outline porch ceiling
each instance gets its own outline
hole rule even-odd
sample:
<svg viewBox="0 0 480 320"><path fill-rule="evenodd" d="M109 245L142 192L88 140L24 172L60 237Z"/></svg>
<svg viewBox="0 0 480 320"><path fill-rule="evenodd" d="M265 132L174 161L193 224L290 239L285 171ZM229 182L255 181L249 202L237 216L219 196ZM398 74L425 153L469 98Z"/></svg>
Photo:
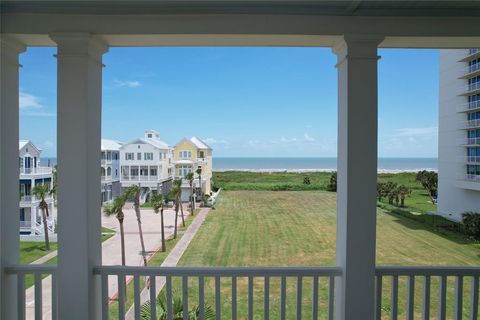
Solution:
<svg viewBox="0 0 480 320"><path fill-rule="evenodd" d="M293 1L282 0L210 1L197 0L157 1L106 0L88 1L38 1L8 0L1 4L1 33L10 34L29 46L55 46L48 35L57 32L85 32L95 34L110 46L304 46L336 46L345 34L381 35L386 37L379 47L424 48L455 48L480 47L480 2L476 1L321 1L317 0Z"/></svg>

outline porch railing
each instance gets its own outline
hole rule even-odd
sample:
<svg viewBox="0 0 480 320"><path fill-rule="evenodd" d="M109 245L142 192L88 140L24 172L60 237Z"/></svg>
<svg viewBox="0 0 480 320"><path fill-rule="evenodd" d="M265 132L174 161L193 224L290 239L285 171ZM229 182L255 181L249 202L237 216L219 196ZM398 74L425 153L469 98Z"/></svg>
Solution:
<svg viewBox="0 0 480 320"><path fill-rule="evenodd" d="M183 310L189 310L189 300L194 292L201 320L208 305L215 311L216 319L223 319L222 308L227 302L232 319L237 319L238 310L246 310L248 320L260 318L254 312L259 306L262 319L270 319L274 300L278 302L278 319L316 319L321 318L334 319L335 289L336 279L342 275L341 269L337 267L170 267L138 267L102 266L94 268L94 273L100 276L102 287L101 291L102 319L109 319L110 298L108 292L108 277L116 277L118 285L118 319L125 319L126 304L125 289L127 277L133 279L133 306L135 319L141 319L141 306L140 302L141 282L145 276L149 281L149 300L155 302L157 294L155 278L162 276L165 280L167 319L173 319L173 293L178 285ZM409 267L383 266L376 268L376 314L375 319L441 319L478 319L480 267ZM7 276L14 277L17 281L17 303L18 319L24 319L26 314L25 287L25 277L31 274L34 278L34 319L42 319L44 299L51 299L51 307L52 319L57 319L57 298L56 265L18 265L5 268ZM149 305L151 315L158 314L154 303ZM43 289L42 284L51 284L51 292ZM301 312L305 310L306 304L310 310L308 317ZM42 280L45 275L51 276ZM274 283L278 286L274 290ZM240 288L246 291L241 293Z"/></svg>
<svg viewBox="0 0 480 320"><path fill-rule="evenodd" d="M465 313L469 313L468 319L478 319L479 284L480 268L476 267L377 267L376 272L376 319L381 320L384 312L389 313L390 319L395 320L399 318L399 313L400 286L405 292L405 311L406 319L429 319L435 315L432 309L432 298L437 297L435 302L437 315L436 319L442 320L451 319L459 320L467 318ZM384 296L386 279L390 280L388 286L390 298L388 300L389 310L384 310L382 301ZM421 280L421 301L416 301L418 280ZM465 302L463 297L469 293L468 310L465 310ZM453 296L448 290L452 285L453 280ZM453 309L453 315L446 311ZM433 292L435 287L437 295Z"/></svg>
<svg viewBox="0 0 480 320"><path fill-rule="evenodd" d="M15 278L17 283L17 305L15 306L17 310L17 319L34 319L36 320L43 319L44 309L44 300L50 300L49 308L51 313L51 319L54 320L58 319L57 306L57 282L56 275L57 265L32 264L26 265L17 265L4 268L7 275ZM33 288L34 294L33 298L34 309L31 315L27 310L26 297L26 291L25 280L26 276L34 276L34 281ZM48 291L42 288L44 281L50 281L50 285L51 289L49 298L47 297ZM43 279L46 275L49 279Z"/></svg>
<svg viewBox="0 0 480 320"><path fill-rule="evenodd" d="M189 310L190 290L198 293L198 304L200 319L204 319L205 310L207 305L205 292L207 280L213 281L215 301L211 307L215 311L216 319L222 319L222 295L225 291L225 283L220 280L228 279L231 302L229 301L232 319L237 319L237 312L242 308L247 311L248 319L255 319L259 316L254 314L254 290L255 280L263 281L263 306L264 318L268 319L270 308L270 301L272 296L270 282L274 280L279 281L280 285L279 296L280 302L279 319L286 319L287 296L291 290L287 290L287 285L294 283L296 295L296 319L302 319L302 309L304 309L304 293L302 286L309 280L313 288L310 295L312 319L318 319L319 301L319 279L326 280L326 291L321 294L327 296L327 309L328 319L333 319L334 311L334 298L335 278L341 276L341 269L336 267L196 267L137 267L103 266L95 269L95 273L101 275L102 283L102 319L108 319L109 307L108 284L108 277L113 276L117 278L118 284L118 309L119 319L123 319L126 310L125 285L127 277L133 276L133 304L135 319L141 319L140 289L140 277L148 277L150 286L149 291L150 301L156 301L156 277L165 277L165 281L167 301L167 319L173 319L173 304L172 297L174 290L174 281L181 281L181 290L183 310ZM247 299L246 306L239 306L237 285L240 279L246 281ZM157 312L155 303L150 303L150 314L154 316ZM196 279L194 288L188 283L192 284L191 279ZM255 295L259 295L258 286L255 290Z"/></svg>

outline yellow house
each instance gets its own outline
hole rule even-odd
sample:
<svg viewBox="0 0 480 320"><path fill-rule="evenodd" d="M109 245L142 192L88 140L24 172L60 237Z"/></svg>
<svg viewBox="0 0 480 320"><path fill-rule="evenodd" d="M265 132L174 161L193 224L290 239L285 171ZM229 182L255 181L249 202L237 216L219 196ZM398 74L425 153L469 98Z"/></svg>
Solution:
<svg viewBox="0 0 480 320"><path fill-rule="evenodd" d="M190 139L183 139L175 146L174 151L175 178L184 178L188 172L194 172L194 185L197 195L206 194L210 194L211 190L212 166L212 148L203 141L195 136ZM190 194L189 181L184 181L182 188L182 201L188 201Z"/></svg>

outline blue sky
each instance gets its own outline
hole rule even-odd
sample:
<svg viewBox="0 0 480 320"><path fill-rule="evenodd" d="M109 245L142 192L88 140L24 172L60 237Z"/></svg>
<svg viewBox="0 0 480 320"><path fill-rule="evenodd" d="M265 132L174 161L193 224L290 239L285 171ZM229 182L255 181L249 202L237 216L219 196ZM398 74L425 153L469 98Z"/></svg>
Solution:
<svg viewBox="0 0 480 320"><path fill-rule="evenodd" d="M207 141L213 147L215 156L281 156L285 157L306 156L330 157L336 155L337 117L337 79L335 65L336 58L329 48L111 48L104 58L102 137L127 142L143 134L144 130L152 128L159 131L162 139L173 145L183 138L195 135ZM438 99L438 50L413 50L381 49L379 67L379 157L437 157ZM20 91L20 138L31 140L42 148L44 156L56 156L56 64L54 48L30 48L21 56Z"/></svg>

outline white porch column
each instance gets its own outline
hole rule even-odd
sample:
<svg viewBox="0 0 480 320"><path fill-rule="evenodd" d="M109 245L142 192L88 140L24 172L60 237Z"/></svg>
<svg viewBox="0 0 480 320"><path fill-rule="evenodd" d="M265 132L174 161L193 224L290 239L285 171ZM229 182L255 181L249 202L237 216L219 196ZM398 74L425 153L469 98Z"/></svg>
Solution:
<svg viewBox="0 0 480 320"><path fill-rule="evenodd" d="M102 55L108 50L105 44L85 33L64 33L50 35L58 46L58 117L57 121L58 169L58 220L59 228L58 239L59 243L58 254L58 318L71 320L100 319L100 280L93 276L93 267L101 264L101 185L100 172L101 142L101 105L102 83Z"/></svg>
<svg viewBox="0 0 480 320"><path fill-rule="evenodd" d="M376 196L377 160L377 47L383 38L378 36L345 36L342 44L334 50L338 58L338 142L337 219L336 259L343 272L342 278L337 285L336 300L336 319L341 320L374 319L375 256L376 246Z"/></svg>
<svg viewBox="0 0 480 320"><path fill-rule="evenodd" d="M13 279L5 277L4 266L19 264L19 153L19 78L19 54L25 51L26 47L22 44L3 35L0 41L0 113L0 264L1 268L0 283L0 319L16 319L16 284Z"/></svg>

